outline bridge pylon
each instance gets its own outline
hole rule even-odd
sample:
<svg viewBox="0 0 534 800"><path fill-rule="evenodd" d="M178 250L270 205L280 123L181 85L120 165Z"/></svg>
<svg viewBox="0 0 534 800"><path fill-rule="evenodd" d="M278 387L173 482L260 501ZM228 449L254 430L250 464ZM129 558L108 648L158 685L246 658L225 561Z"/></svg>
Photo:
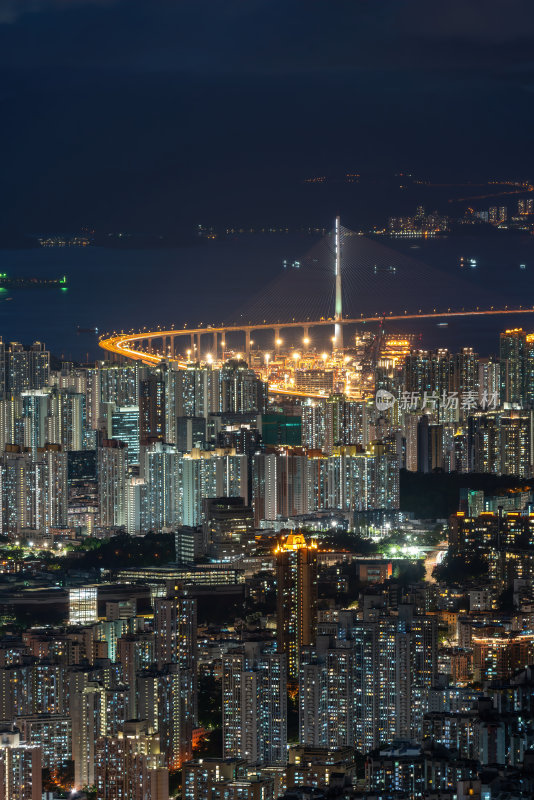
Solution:
<svg viewBox="0 0 534 800"><path fill-rule="evenodd" d="M342 295L341 258L341 228L340 217L336 216L334 226L334 242L335 264L335 312L334 317L335 321L334 332L334 349L343 349L343 330L342 326L343 320Z"/></svg>

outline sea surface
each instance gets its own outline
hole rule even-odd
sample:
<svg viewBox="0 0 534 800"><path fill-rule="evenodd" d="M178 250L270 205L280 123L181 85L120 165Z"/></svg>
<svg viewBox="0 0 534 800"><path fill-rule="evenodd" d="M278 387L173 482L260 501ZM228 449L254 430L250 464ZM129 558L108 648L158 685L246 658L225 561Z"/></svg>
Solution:
<svg viewBox="0 0 534 800"><path fill-rule="evenodd" d="M258 234L167 249L46 248L22 250L0 250L0 271L12 276L67 277L68 291L56 289L11 289L0 293L0 332L5 342L43 340L57 358L81 361L99 358L97 336L77 329L98 328L100 333L158 326L212 324L239 317L239 310L283 273L283 261L295 261L310 249L315 241L307 235L262 235ZM462 235L430 240L380 240L380 244L392 247L392 264L396 251L431 266L429 284L442 309L451 304L456 308L534 306L534 236L493 233L489 235ZM435 321L386 323L386 332L414 332L422 347L450 347L472 346L484 356L497 351L499 331L517 324L534 332L534 313L509 317L462 318L449 320L447 327L438 327ZM393 282L390 296L381 300L383 310L404 310ZM318 347L327 346L328 331L312 333ZM418 286L404 286L417 306ZM374 309L362 308L364 314ZM468 265L473 258L477 266ZM296 314L301 313L296 301Z"/></svg>

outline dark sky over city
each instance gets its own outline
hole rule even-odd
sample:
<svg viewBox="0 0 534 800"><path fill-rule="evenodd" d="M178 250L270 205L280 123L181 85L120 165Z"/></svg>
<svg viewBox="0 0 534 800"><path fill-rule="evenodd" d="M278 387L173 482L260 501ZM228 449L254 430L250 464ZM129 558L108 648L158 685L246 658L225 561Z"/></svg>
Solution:
<svg viewBox="0 0 534 800"><path fill-rule="evenodd" d="M309 176L350 172L384 173L407 170L424 177L453 180L499 177L531 177L532 160L534 4L529 0L329 0L302 2L287 0L0 0L0 62L2 71L0 139L3 225L32 230L73 230L84 224L112 230L127 228L167 232L201 218L214 223L282 220L299 204L302 181Z"/></svg>

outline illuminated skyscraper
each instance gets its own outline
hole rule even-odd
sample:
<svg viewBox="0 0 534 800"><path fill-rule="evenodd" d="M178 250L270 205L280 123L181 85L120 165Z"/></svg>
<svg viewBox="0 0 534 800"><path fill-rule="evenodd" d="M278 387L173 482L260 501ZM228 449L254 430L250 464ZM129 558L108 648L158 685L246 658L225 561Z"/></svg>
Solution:
<svg viewBox="0 0 534 800"><path fill-rule="evenodd" d="M147 524L147 514L146 485L145 480L138 476L131 476L127 478L126 487L126 529L129 535L137 535L142 533L148 529Z"/></svg>
<svg viewBox="0 0 534 800"><path fill-rule="evenodd" d="M314 450L323 450L325 446L325 413L323 403L314 403L308 400L302 407L302 445L307 448Z"/></svg>
<svg viewBox="0 0 534 800"><path fill-rule="evenodd" d="M514 475L527 478L531 477L533 468L532 444L533 440L533 411L523 413L512 411L500 418L500 443L501 459L500 470L501 474Z"/></svg>
<svg viewBox="0 0 534 800"><path fill-rule="evenodd" d="M431 616L417 616L412 605L399 605L397 614L393 615L382 609L366 606L362 615L349 611L340 612L338 625L319 626L320 633L314 646L303 649L300 667L299 713L301 742L311 746L334 747L350 744L365 752L384 742L398 738L419 740L422 733L423 716L427 708L427 694L437 675L437 622Z"/></svg>
<svg viewBox="0 0 534 800"><path fill-rule="evenodd" d="M116 407L111 414L111 438L121 441L126 443L128 447L127 454L128 465L139 465L140 449L139 416L139 406L128 406L126 407Z"/></svg>
<svg viewBox="0 0 534 800"><path fill-rule="evenodd" d="M3 399L5 396L7 391L6 376L6 357L5 344L2 337L0 337L0 399Z"/></svg>
<svg viewBox="0 0 534 800"><path fill-rule="evenodd" d="M2 460L1 470L2 488L2 534L15 534L20 530L31 526L32 515L31 496L31 454L27 452L22 452L20 448L14 445L7 445Z"/></svg>
<svg viewBox="0 0 534 800"><path fill-rule="evenodd" d="M450 391L455 391L461 394L469 392L477 392L479 383L479 356L469 347L464 347L460 353L453 354L451 357L452 365L452 379L450 387Z"/></svg>
<svg viewBox="0 0 534 800"><path fill-rule="evenodd" d="M0 470L2 494L2 529L4 533L14 533L30 528L48 530L52 527L65 527L67 523L67 454L62 452L58 445L50 445L38 449L33 460L30 452L22 452L18 446L7 445L0 464Z"/></svg>
<svg viewBox="0 0 534 800"><path fill-rule="evenodd" d="M447 405L446 399L450 393L456 393L457 397L467 393L477 393L479 384L479 358L472 348L466 347L459 353L454 354L443 348L433 351L421 350L410 353L406 358L404 366L404 390L417 397L419 411L426 405L438 414L439 421L455 421L462 407L460 402Z"/></svg>
<svg viewBox="0 0 534 800"><path fill-rule="evenodd" d="M534 419L531 411L510 410L501 412L476 413L468 417L468 461L469 471L508 475L515 475L528 478L532 475L533 459L531 450L534 439Z"/></svg>
<svg viewBox="0 0 534 800"><path fill-rule="evenodd" d="M294 680L298 679L300 651L302 647L312 644L315 640L317 620L317 542L307 542L303 534L289 534L285 539L280 541L275 553L276 563L277 607L277 651L287 655L288 671L289 677Z"/></svg>
<svg viewBox="0 0 534 800"><path fill-rule="evenodd" d="M255 455L253 459L252 491L256 527L262 519L275 520L280 516L287 517L303 514L316 509L309 506L310 499L314 494L309 492L309 461L307 452L302 448L278 448L278 449Z"/></svg>
<svg viewBox="0 0 534 800"><path fill-rule="evenodd" d="M182 453L190 452L195 448L203 450L206 448L206 418L202 417L177 417L175 421L176 427L176 435L175 439L177 448Z"/></svg>
<svg viewBox="0 0 534 800"><path fill-rule="evenodd" d="M141 448L141 473L146 485L146 524L148 530L159 531L176 525L179 519L178 503L179 491L179 455L175 446L155 441L149 445Z"/></svg>
<svg viewBox="0 0 534 800"><path fill-rule="evenodd" d="M389 446L380 442L371 442L364 452L355 447L339 447L328 460L328 507L337 508L348 512L378 510L397 510L399 506L399 463L397 455L390 450Z"/></svg>
<svg viewBox="0 0 534 800"><path fill-rule="evenodd" d="M500 336L500 402L523 406L525 402L525 368L526 344L526 333L520 328L506 330Z"/></svg>
<svg viewBox="0 0 534 800"><path fill-rule="evenodd" d="M122 635L117 641L117 659L121 666L124 682L130 687L129 698L129 713L128 717L130 720L138 718L138 694L136 689L137 681L137 673L148 669L154 662L154 635L150 632L145 633L131 634Z"/></svg>

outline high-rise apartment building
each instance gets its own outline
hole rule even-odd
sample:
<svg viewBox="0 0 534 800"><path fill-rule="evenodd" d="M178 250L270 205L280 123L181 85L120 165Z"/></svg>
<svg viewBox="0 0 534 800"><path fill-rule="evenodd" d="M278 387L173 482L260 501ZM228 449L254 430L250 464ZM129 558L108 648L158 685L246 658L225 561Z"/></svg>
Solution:
<svg viewBox="0 0 534 800"><path fill-rule="evenodd" d="M22 742L18 730L5 730L0 733L0 800L42 800L42 774L41 747Z"/></svg>
<svg viewBox="0 0 534 800"><path fill-rule="evenodd" d="M74 762L75 783L77 786L94 785L96 780L96 763L97 757L96 744L99 738L106 734L105 715L105 690L103 684L96 680L92 680L90 671L84 667L72 671L69 677L69 709L72 722L72 754Z"/></svg>
<svg viewBox="0 0 534 800"><path fill-rule="evenodd" d="M515 475L528 478L532 475L533 463L532 444L534 440L534 420L532 411L511 410L500 412L478 413L471 415L468 419L467 433L468 467L470 471L500 475Z"/></svg>
<svg viewBox="0 0 534 800"><path fill-rule="evenodd" d="M157 440L146 446L142 446L140 455L141 467L141 476L145 483L145 499L146 504L145 517L147 530L159 531L175 526L179 519L179 455L175 446Z"/></svg>
<svg viewBox="0 0 534 800"><path fill-rule="evenodd" d="M150 729L159 735L165 766L171 770L179 769L183 763L192 757L192 733L196 723L195 712L194 682L191 670L182 668L178 662L165 665L161 670L153 668L139 673L137 681L138 708L139 718L148 722Z"/></svg>
<svg viewBox="0 0 534 800"><path fill-rule="evenodd" d="M267 385L259 378L253 370L249 369L246 363L242 361L228 361L220 368L220 403L219 410L225 412L244 413L253 411L265 414L267 398Z"/></svg>
<svg viewBox="0 0 534 800"><path fill-rule="evenodd" d="M97 743L97 754L96 786L99 800L169 800L169 777L168 770L164 765L164 757L161 752L159 736L148 732L148 726L146 721L126 721L123 730L113 737L109 736L100 738Z"/></svg>
<svg viewBox="0 0 534 800"><path fill-rule="evenodd" d="M140 454L139 408L138 406L115 407L111 413L111 434L110 438L118 440L126 443L128 448L127 453L128 466L139 464Z"/></svg>
<svg viewBox="0 0 534 800"><path fill-rule="evenodd" d="M7 393L14 395L33 389L41 389L48 385L50 369L50 355L43 343L35 342L27 351L19 342L11 342L7 352L6 367Z"/></svg>
<svg viewBox="0 0 534 800"><path fill-rule="evenodd" d="M285 765L287 758L287 678L285 653L271 651L263 642L247 642L240 647L235 648L223 655L223 758L244 759L250 764L261 765Z"/></svg>
<svg viewBox="0 0 534 800"><path fill-rule="evenodd" d="M182 776L182 794L183 800L215 800L220 789L225 789L229 783L236 780L245 781L247 774L247 762L243 759L231 758L225 759L209 757L192 761L183 765Z"/></svg>
<svg viewBox="0 0 534 800"><path fill-rule="evenodd" d="M331 749L346 745L354 746L355 736L355 720L359 713L355 699L355 651L353 642L326 635L317 636L316 646L302 648L299 671L299 742L304 745Z"/></svg>
<svg viewBox="0 0 534 800"><path fill-rule="evenodd" d="M31 470L32 484L30 488L33 518L32 525L35 529L48 531L52 528L66 528L68 521L68 462L67 453L63 451L61 446L56 444L48 444L43 448L38 449Z"/></svg>
<svg viewBox="0 0 534 800"><path fill-rule="evenodd" d="M302 433L302 446L312 450L324 450L326 441L325 423L325 412L323 404L320 402L315 403L309 400L301 407L302 419L301 427Z"/></svg>
<svg viewBox="0 0 534 800"><path fill-rule="evenodd" d="M41 748L42 767L47 769L54 770L60 766L65 768L72 759L72 720L67 714L55 714L44 713L28 716L19 716L16 723L20 729L21 737L28 744Z"/></svg>
<svg viewBox="0 0 534 800"><path fill-rule="evenodd" d="M301 647L313 644L316 635L317 615L317 544L313 541L307 542L303 534L290 534L280 541L275 553L276 565L277 613L277 650L287 656L288 676L294 680L298 679Z"/></svg>
<svg viewBox="0 0 534 800"><path fill-rule="evenodd" d="M0 462L0 474L3 500L2 507L2 530L8 534L31 528L45 530L55 527L67 527L67 454L62 452L60 446L52 445L37 449L34 460L30 451L24 451L19 447L8 444Z"/></svg>
<svg viewBox="0 0 534 800"><path fill-rule="evenodd" d="M328 455L332 455L336 447L358 445L363 446L367 445L368 423L368 409L365 402L350 401L343 395L334 395L328 398L325 408L325 451Z"/></svg>
<svg viewBox="0 0 534 800"><path fill-rule="evenodd" d="M196 601L178 586L169 591L167 598L157 597L154 601L154 627L155 659L160 669L166 664L177 663L181 669L190 670L196 677L197 649Z"/></svg>
<svg viewBox="0 0 534 800"><path fill-rule="evenodd" d="M525 404L526 389L525 372L527 343L526 334L521 327L504 331L500 336L500 348L499 352L500 364L500 402L521 406Z"/></svg>
<svg viewBox="0 0 534 800"><path fill-rule="evenodd" d="M180 452L185 453L191 452L194 448L202 450L206 448L206 417L176 417L176 437L175 439L177 448Z"/></svg>
<svg viewBox="0 0 534 800"><path fill-rule="evenodd" d="M339 624L320 624L318 637L314 645L303 649L299 672L299 702L300 742L311 746L336 747L350 744L365 753L382 743L398 738L419 740L422 734L423 716L427 709L427 696L437 677L437 623L433 617L417 614L412 605L399 605L397 614L392 614L383 609L368 607L361 616L349 611L339 613Z"/></svg>
<svg viewBox="0 0 534 800"><path fill-rule="evenodd" d="M35 457L38 448L44 447L45 443L52 441L49 437L48 424L50 409L50 392L42 390L31 390L21 393L22 405L22 415L24 430L24 446L30 450Z"/></svg>
<svg viewBox="0 0 534 800"><path fill-rule="evenodd" d="M208 451L193 450L191 453L179 455L179 473L178 516L180 524L195 527L203 523L203 503L205 498L216 497L242 497L246 503L248 496L248 460L246 455L237 455L234 449L219 449Z"/></svg>
<svg viewBox="0 0 534 800"><path fill-rule="evenodd" d="M127 467L127 444L117 440L110 440L104 439L98 450L98 490L100 514L100 525L107 527L122 526L126 524L126 489Z"/></svg>
<svg viewBox="0 0 534 800"><path fill-rule="evenodd" d="M165 401L166 395L166 372L162 367L151 371L149 375L140 381L139 388L139 414L140 444L146 445L156 441L166 442L166 415L165 411L166 405Z"/></svg>
<svg viewBox="0 0 534 800"><path fill-rule="evenodd" d="M230 559L245 553L251 538L254 525L254 516L252 508L245 505L243 497L218 497L204 499L204 515L203 528L204 540L207 544L209 552L214 556L221 559Z"/></svg>
<svg viewBox="0 0 534 800"><path fill-rule="evenodd" d="M62 389L54 388L50 394L50 406L47 436L47 441L61 445L65 451L80 451L84 449L89 449L89 445L94 446L92 440L88 439L88 427L86 423L86 395L69 389Z"/></svg>
<svg viewBox="0 0 534 800"><path fill-rule="evenodd" d="M530 215L534 213L534 200L531 198L522 199L518 200L518 214L523 216L526 215Z"/></svg>
<svg viewBox="0 0 534 800"><path fill-rule="evenodd" d="M144 375L147 369L135 364L120 365L100 362L96 371L98 379L90 382L94 387L99 386L98 403L112 403L119 407L135 406L139 404L139 381Z"/></svg>

